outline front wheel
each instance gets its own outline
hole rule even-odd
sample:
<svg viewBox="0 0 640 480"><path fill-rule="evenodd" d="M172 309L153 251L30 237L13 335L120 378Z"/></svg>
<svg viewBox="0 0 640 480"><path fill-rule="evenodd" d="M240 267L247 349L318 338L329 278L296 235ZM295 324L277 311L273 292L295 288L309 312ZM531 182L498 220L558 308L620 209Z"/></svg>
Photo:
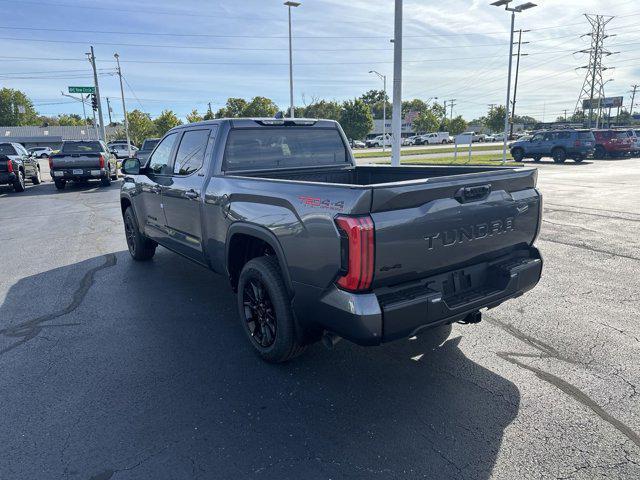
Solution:
<svg viewBox="0 0 640 480"><path fill-rule="evenodd" d="M38 166L36 169L36 175L32 177L31 178L33 184L35 185L39 185L41 182L41 174L40 169Z"/></svg>
<svg viewBox="0 0 640 480"><path fill-rule="evenodd" d="M276 258L272 256L265 256L252 259L244 267L240 275L238 286L238 308L243 328L257 354L264 360L271 363L278 363L285 362L302 353L305 347L299 343L296 337L295 324L289 296Z"/></svg>
<svg viewBox="0 0 640 480"><path fill-rule="evenodd" d="M125 235L129 252L132 258L137 261L145 261L150 259L154 256L157 244L143 235L139 230L135 215L131 207L128 207L125 211L124 218Z"/></svg>
<svg viewBox="0 0 640 480"><path fill-rule="evenodd" d="M524 156L524 150L520 148L514 148L511 152L512 157L516 162L520 162L523 160Z"/></svg>

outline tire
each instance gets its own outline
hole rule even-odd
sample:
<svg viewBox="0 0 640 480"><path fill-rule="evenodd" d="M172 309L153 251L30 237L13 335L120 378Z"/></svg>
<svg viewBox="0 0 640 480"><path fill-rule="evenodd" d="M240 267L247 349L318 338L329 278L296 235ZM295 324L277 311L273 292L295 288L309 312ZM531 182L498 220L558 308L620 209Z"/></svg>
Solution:
<svg viewBox="0 0 640 480"><path fill-rule="evenodd" d="M107 187L111 185L111 181L110 172L109 172L106 177L102 177L100 181L102 186Z"/></svg>
<svg viewBox="0 0 640 480"><path fill-rule="evenodd" d="M605 159L607 154L606 155L606 151L602 145L597 145L595 148L593 157L597 159Z"/></svg>
<svg viewBox="0 0 640 480"><path fill-rule="evenodd" d="M242 327L255 351L264 361L271 363L280 363L285 362L297 356L303 352L306 347L297 341L296 332L296 327L288 293L276 258L272 256L256 257L245 264L240 275L238 286L237 304Z"/></svg>
<svg viewBox="0 0 640 480"><path fill-rule="evenodd" d="M511 150L511 155L514 160L518 162L521 162L524 158L524 150L521 148L515 148Z"/></svg>
<svg viewBox="0 0 640 480"><path fill-rule="evenodd" d="M40 169L41 168L37 167L36 172L36 176L32 177L31 178L32 183L35 185L39 185L41 182L41 174Z"/></svg>
<svg viewBox="0 0 640 480"><path fill-rule="evenodd" d="M64 190L66 183L66 181L64 180L54 180L55 185L56 189L60 190Z"/></svg>
<svg viewBox="0 0 640 480"><path fill-rule="evenodd" d="M565 150L561 148L556 148L552 150L552 156L555 163L560 164L564 163L565 162L567 158Z"/></svg>
<svg viewBox="0 0 640 480"><path fill-rule="evenodd" d="M447 142L447 141L443 139L441 143L444 144L448 143Z"/></svg>
<svg viewBox="0 0 640 480"><path fill-rule="evenodd" d="M536 162L540 162L542 157L538 155L537 155L533 157L533 161Z"/></svg>
<svg viewBox="0 0 640 480"><path fill-rule="evenodd" d="M127 207L123 216L125 231L125 235L129 252L132 258L137 261L146 261L151 259L155 254L157 243L147 238L140 232L135 215L131 207Z"/></svg>
<svg viewBox="0 0 640 480"><path fill-rule="evenodd" d="M18 173L16 178L14 182L13 183L14 191L17 192L23 192L25 189L25 179L24 174L22 170L18 170Z"/></svg>
<svg viewBox="0 0 640 480"><path fill-rule="evenodd" d="M46 154L41 154L39 158L44 159L45 159L49 156Z"/></svg>

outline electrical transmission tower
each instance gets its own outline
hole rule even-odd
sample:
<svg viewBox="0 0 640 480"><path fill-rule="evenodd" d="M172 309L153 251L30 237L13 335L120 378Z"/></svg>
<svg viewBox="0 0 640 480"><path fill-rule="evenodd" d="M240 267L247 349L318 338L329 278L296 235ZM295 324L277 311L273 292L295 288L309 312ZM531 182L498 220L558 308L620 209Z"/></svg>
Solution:
<svg viewBox="0 0 640 480"><path fill-rule="evenodd" d="M587 122L589 127L591 127L594 107L599 109L601 99L604 98L604 85L602 73L608 69L602 63L602 58L618 52L610 52L604 48L604 40L610 36L605 33L605 26L615 17L611 16L584 14L592 28L591 33L582 36L591 36L591 47L575 53L589 53L589 64L578 68L586 70L586 74L575 109L576 113L583 110L583 100L589 100L588 107L589 113Z"/></svg>

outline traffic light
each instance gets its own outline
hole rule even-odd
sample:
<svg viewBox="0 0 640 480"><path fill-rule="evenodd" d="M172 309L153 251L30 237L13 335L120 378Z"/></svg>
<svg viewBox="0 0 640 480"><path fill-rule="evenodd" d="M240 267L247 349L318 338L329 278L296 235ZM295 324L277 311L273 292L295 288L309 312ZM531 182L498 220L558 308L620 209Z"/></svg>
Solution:
<svg viewBox="0 0 640 480"><path fill-rule="evenodd" d="M98 110L97 98L95 94L91 94L91 100L92 108L94 111Z"/></svg>

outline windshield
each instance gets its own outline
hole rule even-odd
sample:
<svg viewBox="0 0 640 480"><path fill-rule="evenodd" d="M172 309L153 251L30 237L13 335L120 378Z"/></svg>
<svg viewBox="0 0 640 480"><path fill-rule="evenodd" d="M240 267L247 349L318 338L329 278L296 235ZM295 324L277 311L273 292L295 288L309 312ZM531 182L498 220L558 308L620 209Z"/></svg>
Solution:
<svg viewBox="0 0 640 480"><path fill-rule="evenodd" d="M99 152L103 150L99 142L95 141L90 141L88 142L64 142L62 149L62 153L78 153L95 152Z"/></svg>
<svg viewBox="0 0 640 480"><path fill-rule="evenodd" d="M293 167L307 167L350 163L340 132L335 129L303 128L291 127L277 127L275 128L237 129L230 131L225 152L224 169L228 171Z"/></svg>

